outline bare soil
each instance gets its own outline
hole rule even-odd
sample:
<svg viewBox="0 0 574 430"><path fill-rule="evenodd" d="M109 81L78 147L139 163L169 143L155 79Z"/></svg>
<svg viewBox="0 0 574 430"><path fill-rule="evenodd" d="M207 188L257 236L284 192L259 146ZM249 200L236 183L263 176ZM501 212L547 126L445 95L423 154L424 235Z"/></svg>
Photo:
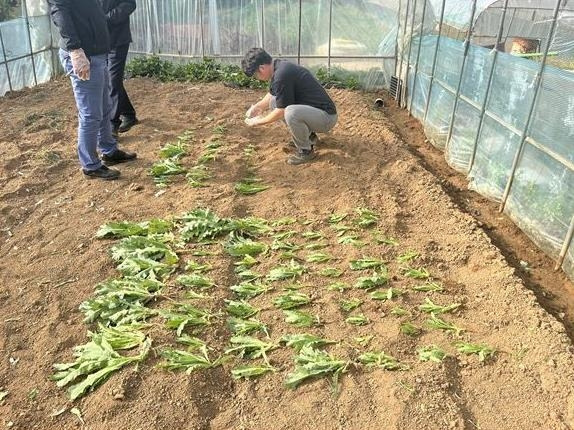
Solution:
<svg viewBox="0 0 574 430"><path fill-rule="evenodd" d="M243 112L261 92L227 88L221 85L163 84L141 78L126 83L142 123L121 138L121 146L138 152L138 161L120 166L122 179L110 183L83 179L75 157L75 111L69 81L62 79L0 99L0 307L0 392L8 392L0 404L0 425L20 429L120 429L415 429L570 429L574 427L574 379L572 342L562 319L572 324L570 281L551 270L552 264L490 203L465 190L464 178L446 169L440 153L426 144L415 121L391 106L381 111L370 108L374 95L331 89L341 120L331 134L321 137L317 161L298 167L287 166L283 146L290 138L282 125L249 130L242 123ZM387 260L393 286L408 292L392 302L374 302L365 291L354 289L341 293L325 289L330 280L317 274L324 265L305 263L310 269L301 281L314 302L304 309L318 315L323 325L306 330L340 342L327 348L331 354L353 361L364 350L383 350L411 367L405 371L368 370L353 364L340 379L339 394L334 395L326 379L318 379L291 391L284 386L284 379L293 368L293 350L280 347L268 356L279 371L253 381L233 380L230 371L235 362L189 375L158 369L161 359L155 352L136 370L128 366L84 398L73 403L49 378L54 363L72 361L72 347L87 342L87 327L77 306L92 295L96 283L118 275L108 251L113 241L93 238L99 226L110 220L139 220L173 216L205 205L225 217L256 216L272 220L287 216L310 222L288 226L299 232L321 231L335 260L326 265L346 269L340 280L353 284L360 274L349 270L348 261L365 255ZM207 188L190 188L184 179L176 181L160 194L147 172L158 157L158 149L189 128L194 130L194 143L183 164L192 165L219 125L226 126L222 154L210 164L213 175ZM439 304L462 303L460 310L444 317L465 329L461 340L490 344L498 349L495 358L482 363L474 356L463 356L453 347L454 337L425 327L427 316L417 309L427 295ZM399 241L396 247L373 243L370 231L360 231L365 248L338 244L335 233L325 220L331 213L353 213L356 207L372 207L379 215L377 229ZM416 283L403 276L396 256L411 249L421 254L416 265L425 267L445 288L443 293L423 294L410 289ZM231 294L227 287L237 282L233 274L233 261L214 245L219 254L204 258L216 268L210 275L219 284L210 305L216 311ZM270 302L282 292L279 284L273 291L253 300L274 341L286 333L303 332L288 325ZM243 150L249 144L257 145L254 159L258 176L272 188L254 196L237 195L233 185L247 173ZM361 310L371 322L360 328L346 324L337 303L342 297L364 299ZM222 316L204 335L217 352L223 350L230 335ZM442 363L419 362L416 349L431 344L439 345L450 354ZM156 349L173 342L173 337L158 325L149 331ZM424 329L415 339L400 333L399 324L408 320ZM397 304L409 310L412 316L398 318L389 312ZM263 273L279 263L273 255L258 266ZM374 335L367 348L356 345L354 336ZM531 271L519 270L521 260L528 261ZM69 409L80 409L85 426ZM181 268L191 256L181 252ZM300 233L294 241L306 244Z"/></svg>

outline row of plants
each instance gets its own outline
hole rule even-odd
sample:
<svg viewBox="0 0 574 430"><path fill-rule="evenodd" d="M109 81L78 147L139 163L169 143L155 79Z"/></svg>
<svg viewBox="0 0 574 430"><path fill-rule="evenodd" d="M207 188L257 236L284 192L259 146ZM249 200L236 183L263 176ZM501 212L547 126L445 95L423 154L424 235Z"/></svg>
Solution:
<svg viewBox="0 0 574 430"><path fill-rule="evenodd" d="M128 365L143 363L152 349L161 360L157 367L190 373L231 363L230 372L234 378L250 378L269 373L280 373L288 364L274 361L272 352L280 348L294 348L293 366L285 378L285 384L292 389L312 378L327 376L335 389L340 375L351 367L406 371L415 364L411 361L400 360L382 349L368 348L376 334L354 336L352 352L340 353L352 340L324 338L319 331L327 324L311 311L317 308L317 295L336 294L344 325L358 328L374 322L361 311L367 300L392 306L388 314L401 319L399 335L418 337L424 329L445 331L454 341L453 346L459 353L476 354L481 362L495 355L494 348L462 340L464 330L446 319L443 315L460 312L461 303L441 303L440 296L445 287L434 280L426 268L415 263L423 258L416 251L406 250L396 254L393 264L400 268L394 274L389 260L367 254L350 260L346 267L333 264L341 259L334 256L337 247L350 247L366 251L381 245L393 250L399 246L398 241L377 231L378 215L368 208L358 208L351 214L332 214L322 221L302 220L288 217L273 221L253 217L224 219L208 209L199 208L172 219L156 219L138 223L116 222L102 226L96 236L118 240L111 246L110 254L121 276L98 284L92 297L81 303L80 309L90 327L89 342L74 348L74 362L56 364L54 378L60 387L69 386L70 398L75 399L94 389L116 371ZM449 354L444 347L425 345L417 349L418 360L440 362ZM225 263L229 257L234 271L234 281L213 279L209 274L215 269L210 259ZM151 347L150 327L173 330L175 343ZM280 310L286 323L269 324L262 316ZM425 300L409 310L404 297L425 293ZM214 328L224 324L228 327L225 339L213 335ZM424 328L416 325L412 316L427 315ZM393 285L398 278L411 283L405 289ZM342 282L343 276L352 275L353 282ZM310 279L316 280L314 286L305 283Z"/></svg>
<svg viewBox="0 0 574 430"><path fill-rule="evenodd" d="M184 63L174 63L167 60L162 60L157 54L145 57L136 57L129 62L126 67L126 73L131 77L144 77L157 79L163 82L175 81L180 82L222 82L226 85L236 88L243 88L262 89L267 88L268 84L246 76L238 65L221 63L208 57L200 61ZM366 71L361 73L348 71L338 67L327 68L323 67L310 68L321 84L329 88L338 88L357 89L361 87L359 75L367 75Z"/></svg>

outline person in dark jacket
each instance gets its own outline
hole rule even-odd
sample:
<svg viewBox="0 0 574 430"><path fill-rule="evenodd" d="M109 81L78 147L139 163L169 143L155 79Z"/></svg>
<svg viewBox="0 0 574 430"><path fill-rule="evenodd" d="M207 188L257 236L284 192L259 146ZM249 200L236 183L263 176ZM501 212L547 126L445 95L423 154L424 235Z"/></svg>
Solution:
<svg viewBox="0 0 574 430"><path fill-rule="evenodd" d="M242 69L247 76L270 82L270 89L267 95L250 107L246 114L245 122L248 126L253 127L264 125L283 119L287 125L292 135L296 153L287 159L287 163L291 165L298 165L309 162L316 157L314 148L318 140L316 132L326 133L334 127L338 118L336 106L325 90L312 74L305 68L284 60L273 59L263 48L251 48L245 55L242 61ZM262 116L266 110L271 110L267 115Z"/></svg>
<svg viewBox="0 0 574 430"><path fill-rule="evenodd" d="M118 136L118 132L126 132L138 123L135 110L123 85L124 77L124 73L129 46L132 41L130 29L130 16L136 8L136 0L98 0L106 16L107 23L110 36L110 51L108 55L108 65L111 83L111 97L113 106L111 118L114 136Z"/></svg>
<svg viewBox="0 0 574 430"><path fill-rule="evenodd" d="M78 134L78 154L83 173L89 178L98 178L107 180L118 179L120 172L107 166L136 159L136 154L123 151L118 148L117 141L112 135L112 128L110 120L111 105L107 64L107 54L109 50L109 36L105 15L96 0L48 0L52 19L61 36L59 55L66 74L70 76L79 117ZM98 154L98 148L102 155L100 160Z"/></svg>

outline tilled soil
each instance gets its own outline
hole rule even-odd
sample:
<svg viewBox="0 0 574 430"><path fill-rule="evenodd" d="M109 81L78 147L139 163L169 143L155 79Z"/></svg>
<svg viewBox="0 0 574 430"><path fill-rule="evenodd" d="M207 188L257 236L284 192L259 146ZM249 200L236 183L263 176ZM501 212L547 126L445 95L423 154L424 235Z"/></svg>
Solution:
<svg viewBox="0 0 574 430"><path fill-rule="evenodd" d="M122 147L139 152L137 162L119 166L123 178L114 182L86 181L79 171L74 148L76 119L69 82L63 79L0 99L0 177L1 281L0 392L8 393L0 403L1 424L20 429L59 429L83 426L70 409L77 407L88 429L157 429L335 429L566 429L574 427L573 366L572 344L563 324L547 313L476 220L448 196L441 182L411 153L384 112L371 109L369 97L356 92L330 90L341 116L333 133L321 137L316 161L296 168L285 163L288 134L282 125L250 130L241 123L244 110L263 93L227 88L221 85L163 84L140 78L127 83L142 123L121 138ZM72 361L72 347L87 342L87 329L78 305L92 296L95 284L118 274L108 252L114 241L94 239L99 226L111 220L141 220L178 215L198 207L208 207L223 217L257 216L270 220L294 216L299 222L282 228L298 231L293 241L303 246L310 243L300 233L320 230L328 247L322 250L336 259L326 264L304 263L310 269L300 280L313 303L303 308L319 317L322 325L309 329L294 329L272 305L285 283L276 283L274 290L251 301L262 310L258 318L269 325L271 339L276 341L285 333L311 332L339 342L326 348L334 355L353 362L366 350L384 351L409 366L409 370L389 371L349 364L335 392L325 377L289 390L283 380L293 369L294 350L282 347L268 354L277 371L252 381L234 380L229 373L237 361L190 374L161 370L158 351L175 338L157 323L148 331L155 348L140 368L125 367L92 393L73 403L49 378L54 363ZM224 140L220 156L209 164L213 176L205 188L191 188L183 178L177 178L164 191L157 188L147 172L158 159L158 149L190 128L194 133L188 156L182 160L187 167L197 159L207 141ZM323 266L346 269L340 280L351 285L363 274L349 270L349 261L365 256L386 260L393 286L407 293L387 302L373 301L367 292L353 288L340 294L325 288L333 280L317 275ZM338 243L339 238L326 220L333 213L348 213L351 221L357 207L371 208L379 214L376 230L399 241L395 247L374 242L371 230L358 229L364 248ZM206 306L218 311L232 295L227 287L236 283L233 260L217 244L210 246L218 255L199 258L215 267L209 274L218 284ZM427 296L439 304L461 303L459 310L443 317L466 330L459 339L425 326L428 316L417 309ZM424 294L411 289L419 283L404 277L397 256L412 249L420 255L414 264L427 269L445 292ZM244 150L250 143L256 148L253 158L256 174L271 188L253 196L238 195L233 186L248 173ZM452 345L457 339L488 344L498 349L494 358L481 363L476 356L462 356ZM361 311L371 322L359 327L344 323L347 315L338 308L340 298L364 299ZM201 335L219 354L231 336L221 316ZM432 343L444 348L449 355L442 363L419 362L416 349ZM398 326L407 320L423 329L418 337L402 335ZM277 253L270 253L256 269L263 273L280 264ZM374 335L368 347L358 346L354 337ZM180 271L191 256L189 247L180 251ZM409 316L397 317L390 312L397 305L409 310ZM216 126L226 126L222 137L213 136ZM303 261L311 251L298 252Z"/></svg>

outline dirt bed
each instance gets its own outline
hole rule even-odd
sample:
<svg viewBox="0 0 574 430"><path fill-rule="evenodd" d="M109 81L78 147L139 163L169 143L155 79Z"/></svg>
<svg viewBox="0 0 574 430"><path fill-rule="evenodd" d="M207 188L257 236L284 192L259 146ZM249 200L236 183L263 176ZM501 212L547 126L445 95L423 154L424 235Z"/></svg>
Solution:
<svg viewBox="0 0 574 430"><path fill-rule="evenodd" d="M330 91L340 111L340 121L330 136L321 136L316 162L296 168L285 163L288 134L282 126L250 130L242 125L243 112L259 93L211 85L165 84L139 79L128 81L128 89L138 109L141 124L120 139L123 147L138 152L138 162L120 166L122 179L112 182L87 181L79 172L74 148L76 119L69 83L63 79L0 99L0 253L0 307L0 392L8 393L0 403L0 425L21 429L82 428L79 418L69 411L78 407L87 429L294 429L543 429L568 429L574 427L574 378L572 344L562 323L546 312L477 222L450 199L440 183L407 148L385 113L370 109L371 96L340 90ZM269 326L272 341L288 333L310 332L338 342L325 350L352 363L340 378L337 395L324 377L290 390L283 383L293 368L294 351L283 346L269 353L269 360L279 371L248 381L232 379L230 371L239 360L189 375L163 370L158 352L175 338L158 324L149 330L154 349L140 366L124 368L89 395L73 403L50 379L53 364L72 361L72 348L89 340L79 304L92 296L96 283L119 275L108 253L113 241L94 238L99 226L114 219L135 221L176 216L199 207L208 207L222 217L296 218L299 222L283 228L298 231L293 241L305 246L302 232L320 231L329 247L322 250L336 259L324 265L304 262L309 270L299 280L313 301L303 309L318 316L322 324L308 329L297 329L284 322L282 312L271 305L286 283L275 283L273 290L251 301L262 309L259 318ZM161 147L191 128L194 136L184 166L194 163L206 143L219 139L225 142L216 160L209 163L212 176L206 188L191 188L182 177L160 191L147 174ZM338 281L352 285L364 274L349 270L349 262L364 256L385 259L391 277L389 285L407 293L387 301L373 301L367 292L354 288L339 293L325 288L332 280L317 274L325 266L345 269ZM395 246L374 242L372 229L357 229L365 247L341 244L327 217L347 212L352 220L358 207L372 208L380 217L374 230L399 242ZM233 260L216 244L210 247L218 254L199 258L215 266L210 275L218 285L207 305L217 312L232 295L227 287L236 283ZM439 304L460 303L460 309L443 317L465 329L460 338L426 327L427 315L417 309L427 296ZM404 276L397 257L410 250L419 254L413 265L426 268L444 292L424 293L411 289L419 283ZM245 177L247 170L244 149L255 144L253 159L257 175L271 188L253 196L242 196L234 190L235 183ZM409 367L408 371L367 370L353 362L366 350L384 351ZM481 363L475 355L461 355L452 344L458 339L491 345L498 350L494 357ZM230 333L221 315L203 335L217 354L226 348ZM338 303L342 298L363 300L360 310L371 322L363 326L348 325ZM442 363L419 362L417 349L435 343L449 354ZM416 338L401 333L398 326L407 320L423 329ZM281 263L273 253L256 268L264 273ZM180 271L191 257L189 246L180 251ZM366 347L356 344L356 336L375 336ZM390 312L397 305L409 311L409 316L396 316ZM214 137L214 129L226 127L222 137ZM309 252L303 249L299 254L304 261Z"/></svg>

